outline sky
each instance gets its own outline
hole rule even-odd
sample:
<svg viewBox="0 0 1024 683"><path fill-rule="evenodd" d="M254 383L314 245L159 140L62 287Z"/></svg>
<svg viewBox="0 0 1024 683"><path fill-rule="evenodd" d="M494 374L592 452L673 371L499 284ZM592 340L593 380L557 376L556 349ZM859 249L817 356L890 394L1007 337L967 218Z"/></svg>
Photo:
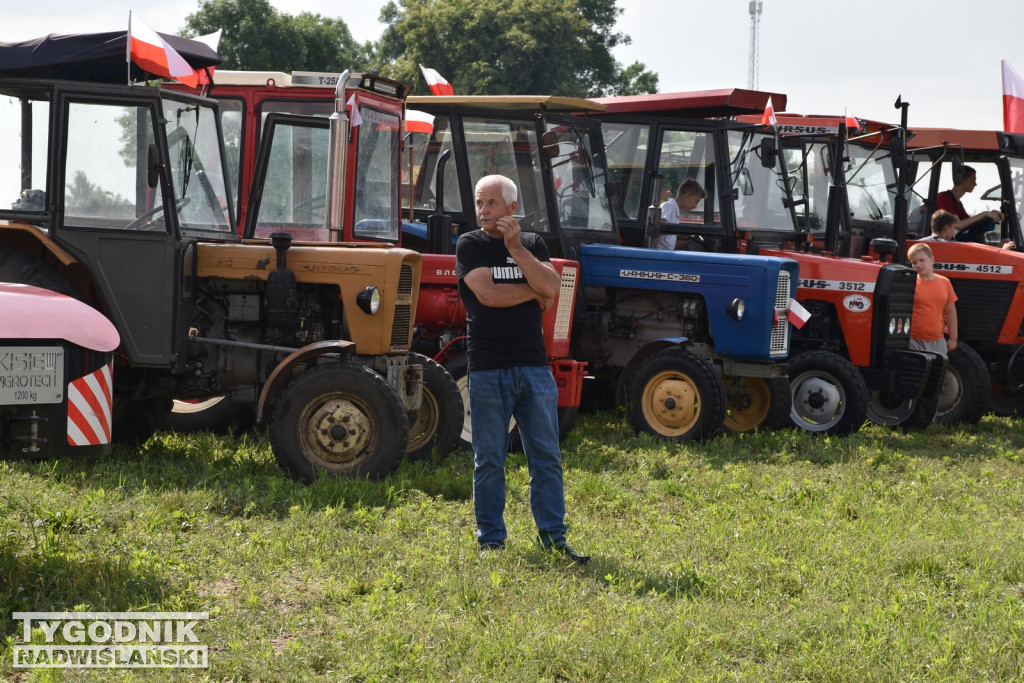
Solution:
<svg viewBox="0 0 1024 683"><path fill-rule="evenodd" d="M898 123L899 113L893 106L898 95L909 103L908 126L1002 129L1001 60L1005 59L1024 76L1024 41L1018 39L1024 23L1024 3L1019 0L860 0L854 3L831 0L762 0L759 34L758 89L787 94L787 111L806 114L839 114L845 109L858 117ZM660 92L748 87L751 18L748 0L619 0L620 16L616 29L632 38L632 44L615 48L615 57L626 66L637 60L659 75ZM155 30L174 34L184 26L186 16L199 8L199 0L101 0L89 4L76 0L43 0L39 4L4 0L0 23L0 42L24 40L47 34L126 29L129 9ZM278 10L292 15L307 11L344 20L359 42L379 39L384 26L377 21L385 0L270 0ZM316 65L303 65L295 70L318 70Z"/></svg>

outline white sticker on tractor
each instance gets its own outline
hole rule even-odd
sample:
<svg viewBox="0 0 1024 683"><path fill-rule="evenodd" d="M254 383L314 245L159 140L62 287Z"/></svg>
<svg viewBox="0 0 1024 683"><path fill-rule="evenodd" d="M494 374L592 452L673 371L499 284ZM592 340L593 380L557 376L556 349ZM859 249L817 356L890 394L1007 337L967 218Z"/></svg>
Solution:
<svg viewBox="0 0 1024 683"><path fill-rule="evenodd" d="M801 278L797 287L818 290L828 290L852 292L867 293L874 293L875 282L849 281L841 281L812 278Z"/></svg>
<svg viewBox="0 0 1024 683"><path fill-rule="evenodd" d="M871 301L868 297L858 294L851 294L843 298L843 305L846 310L856 313L863 312L867 312L871 307Z"/></svg>
<svg viewBox="0 0 1024 683"><path fill-rule="evenodd" d="M1006 265L971 263L963 263L935 262L933 269L954 272L967 272L991 274L1008 275L1013 274L1013 266Z"/></svg>
<svg viewBox="0 0 1024 683"><path fill-rule="evenodd" d="M625 278L687 282L701 282L701 276L693 274L665 272L635 270L621 269L619 276Z"/></svg>

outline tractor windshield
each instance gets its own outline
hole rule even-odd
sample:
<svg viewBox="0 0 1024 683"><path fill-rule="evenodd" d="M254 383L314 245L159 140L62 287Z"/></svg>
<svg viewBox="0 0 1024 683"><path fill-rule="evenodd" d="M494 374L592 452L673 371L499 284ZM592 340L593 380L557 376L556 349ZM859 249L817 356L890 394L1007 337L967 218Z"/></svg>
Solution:
<svg viewBox="0 0 1024 683"><path fill-rule="evenodd" d="M896 185L895 174L888 148L879 146L867 147L851 144L848 148L849 163L845 167L847 193L851 218L855 220L893 222L893 191Z"/></svg>
<svg viewBox="0 0 1024 683"><path fill-rule="evenodd" d="M787 207L788 191L785 172L781 154L776 154L774 160L762 157L765 151L761 141L774 136L750 130L731 130L728 134L731 183L736 197L736 206L737 227L741 230L771 230L791 232L795 229L792 212Z"/></svg>
<svg viewBox="0 0 1024 683"><path fill-rule="evenodd" d="M594 164L594 151L597 140L592 139L589 131L573 125L548 122L543 142L545 155L550 159L553 177L552 181L561 228L612 231L610 206L606 191L606 176L604 164Z"/></svg>
<svg viewBox="0 0 1024 683"><path fill-rule="evenodd" d="M1024 213L1024 158L1016 157L1010 157L1009 162L1013 195L1013 204L1016 208L1018 223L1019 224Z"/></svg>
<svg viewBox="0 0 1024 683"><path fill-rule="evenodd" d="M217 233L230 236L234 232L226 174L223 162L221 140L218 134L216 114L212 106L192 100L184 101L165 96L163 101L172 189L182 231L187 234L202 234Z"/></svg>
<svg viewBox="0 0 1024 683"><path fill-rule="evenodd" d="M354 235L358 240L369 239L397 242L399 238L399 182L400 144L402 123L400 116L363 105L360 109L362 123L354 128L354 134L358 136L358 157L355 178Z"/></svg>

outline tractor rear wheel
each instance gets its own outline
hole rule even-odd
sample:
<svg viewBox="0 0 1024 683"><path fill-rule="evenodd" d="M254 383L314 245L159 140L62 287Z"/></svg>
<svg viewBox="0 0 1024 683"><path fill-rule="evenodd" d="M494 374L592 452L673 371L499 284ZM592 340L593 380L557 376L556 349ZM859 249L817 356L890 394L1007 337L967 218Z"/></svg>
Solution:
<svg viewBox="0 0 1024 683"><path fill-rule="evenodd" d="M406 451L406 457L414 461L427 457L436 445L439 454L444 456L459 446L459 441L463 426L463 398L458 385L445 368L429 357L414 353L410 357L410 364L420 364L423 368L423 399L420 409L411 417L409 442Z"/></svg>
<svg viewBox="0 0 1024 683"><path fill-rule="evenodd" d="M949 353L947 366L939 396L936 421L947 424L976 424L989 409L992 393L991 377L984 361L974 349L960 342L955 350Z"/></svg>
<svg viewBox="0 0 1024 683"><path fill-rule="evenodd" d="M404 457L409 435L408 417L401 399L385 379L367 367L349 361L311 367L287 383L277 398L270 425L270 438L273 452L280 467L295 478L308 483L322 475L379 478L395 470Z"/></svg>
<svg viewBox="0 0 1024 683"><path fill-rule="evenodd" d="M729 431L736 433L748 433L760 429L772 429L787 426L791 409L791 395L787 378L727 377L723 380L727 398L727 406L724 424Z"/></svg>

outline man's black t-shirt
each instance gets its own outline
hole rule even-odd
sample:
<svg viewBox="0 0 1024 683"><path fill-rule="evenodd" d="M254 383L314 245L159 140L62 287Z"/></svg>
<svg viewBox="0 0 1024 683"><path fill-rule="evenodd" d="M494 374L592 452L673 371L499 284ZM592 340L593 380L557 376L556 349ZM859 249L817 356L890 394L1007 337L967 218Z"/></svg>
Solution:
<svg viewBox="0 0 1024 683"><path fill-rule="evenodd" d="M469 371L475 371L523 366L548 366L543 336L542 312L536 299L505 308L488 307L481 304L470 288L464 282L464 276L473 270L482 267L488 268L495 284L528 284L526 279L506 248L503 240L490 237L480 229L461 235L456 247L456 273L460 295L467 311ZM541 262L550 262L547 247L536 233L521 233L521 244Z"/></svg>

